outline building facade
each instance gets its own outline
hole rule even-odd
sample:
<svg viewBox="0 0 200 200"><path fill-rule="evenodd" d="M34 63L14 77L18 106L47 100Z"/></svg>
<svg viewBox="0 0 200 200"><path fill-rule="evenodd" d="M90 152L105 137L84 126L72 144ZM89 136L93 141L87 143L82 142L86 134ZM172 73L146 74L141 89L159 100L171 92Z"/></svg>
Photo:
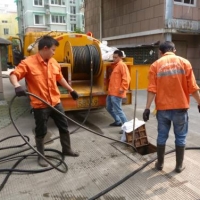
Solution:
<svg viewBox="0 0 200 200"><path fill-rule="evenodd" d="M14 2L11 6L5 2L1 2L0 5L0 38L2 38L6 39L10 36L16 36L18 32L18 23L16 17L17 19L17 11L15 6L14 4L13 6Z"/></svg>
<svg viewBox="0 0 200 200"><path fill-rule="evenodd" d="M20 36L27 32L34 31L59 31L72 32L77 30L84 31L84 16L81 8L83 4L83 0L28 0L30 1L24 0L16 0L17 4L18 20L19 25L19 29Z"/></svg>
<svg viewBox="0 0 200 200"><path fill-rule="evenodd" d="M176 54L184 57L190 60L194 70L196 78L200 80L200 11L200 1L196 0L120 0L122 1L114 0L85 0L85 32L89 31L93 32L93 36L99 39L108 41L108 45L124 49L140 47L147 48L153 44L157 44L165 40L169 40L175 43L177 52ZM136 59L139 54L135 54Z"/></svg>
<svg viewBox="0 0 200 200"><path fill-rule="evenodd" d="M17 36L18 30L18 23L16 19L17 18L17 14L16 12L14 13L0 13L0 37L6 39L10 36Z"/></svg>

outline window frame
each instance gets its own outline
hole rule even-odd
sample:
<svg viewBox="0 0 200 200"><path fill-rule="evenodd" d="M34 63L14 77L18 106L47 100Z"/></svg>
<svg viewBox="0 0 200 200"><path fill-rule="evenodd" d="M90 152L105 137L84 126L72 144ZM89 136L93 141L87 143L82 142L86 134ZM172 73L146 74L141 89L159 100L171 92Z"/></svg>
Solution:
<svg viewBox="0 0 200 200"><path fill-rule="evenodd" d="M74 0L70 0L69 3L72 4L76 4L76 1Z"/></svg>
<svg viewBox="0 0 200 200"><path fill-rule="evenodd" d="M45 25L45 18L44 14L36 14L35 12L34 17L34 25ZM37 24L36 21L35 17L37 16L42 16L43 22L42 24Z"/></svg>
<svg viewBox="0 0 200 200"><path fill-rule="evenodd" d="M70 22L76 22L77 20L76 15L71 14L70 17Z"/></svg>
<svg viewBox="0 0 200 200"><path fill-rule="evenodd" d="M33 6L38 7L44 7L44 0L41 0L42 1L42 5L37 5L35 4L35 0L33 0ZM37 0L39 1L41 1L39 0Z"/></svg>
<svg viewBox="0 0 200 200"><path fill-rule="evenodd" d="M180 0L183 2L177 2L174 0L174 4L179 5L185 6L196 7L197 3L196 4L196 0L194 0L194 4L192 4L184 3L184 0Z"/></svg>
<svg viewBox="0 0 200 200"><path fill-rule="evenodd" d="M62 25L66 24L66 16L64 15L59 15L51 14L50 20L51 18L51 24L62 24ZM52 17L58 17L58 20L59 22L53 22ZM62 17L62 20L64 20L64 22L60 22L60 17Z"/></svg>
<svg viewBox="0 0 200 200"><path fill-rule="evenodd" d="M58 2L59 0L51 0L50 0L50 5L53 6L66 6L65 1L66 0L60 0L62 2L60 3L62 4L56 3L56 1ZM54 3L51 2L54 1ZM63 5L63 3L64 3L64 4Z"/></svg>
<svg viewBox="0 0 200 200"><path fill-rule="evenodd" d="M70 29L73 33L76 29L77 28L75 23L71 23L70 25ZM72 30L72 25L73 27L74 30Z"/></svg>
<svg viewBox="0 0 200 200"><path fill-rule="evenodd" d="M72 5L74 6L70 6L70 14L72 14L76 15L76 6ZM72 9L73 7L74 14L72 11L71 13Z"/></svg>
<svg viewBox="0 0 200 200"><path fill-rule="evenodd" d="M3 31L4 31L4 35L9 35L9 28L4 28ZM7 34L6 32L7 30Z"/></svg>

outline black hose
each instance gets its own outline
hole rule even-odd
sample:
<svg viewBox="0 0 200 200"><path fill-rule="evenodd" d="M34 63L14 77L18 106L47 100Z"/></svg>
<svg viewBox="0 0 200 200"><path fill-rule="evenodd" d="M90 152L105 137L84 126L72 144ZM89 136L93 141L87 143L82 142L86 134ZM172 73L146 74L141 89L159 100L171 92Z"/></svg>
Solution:
<svg viewBox="0 0 200 200"><path fill-rule="evenodd" d="M115 188L126 181L127 180L136 174L150 164L156 160L158 159L156 158L154 158L145 163L137 169L132 172L114 184L102 191L94 196L88 199L90 200L94 200L99 198ZM185 150L200 150L200 147L186 147ZM165 155L175 152L175 148L174 150L171 150L165 153Z"/></svg>
<svg viewBox="0 0 200 200"><path fill-rule="evenodd" d="M22 135L18 128L17 127L12 117L11 108L15 98L17 97L15 96L14 96L11 101L9 105L9 114L11 121L13 125L17 131L19 135L11 136L1 140L0 142L2 142L11 138L21 136L25 143L21 145L17 145L8 147L4 147L0 149L0 150L4 150L10 148L16 148L24 146L26 143L30 148L20 151L23 152L31 149L34 151L27 155L16 156L20 158L12 167L11 169L1 169L0 172L8 172L8 173L4 179L0 186L0 191L2 190L11 174L13 173L11 172L23 172L38 173L50 170L54 168L55 169L63 173L66 173L68 170L68 168L65 162L64 161L64 155L61 154L61 152L51 149L48 149L50 151L57 152L55 153L60 154L61 158L61 159L55 157L49 156L44 157L41 153L36 150L29 142L29 137ZM36 152L38 155L39 155L44 158L46 162L50 164L51 167L46 168L41 170L16 170L15 168L25 159L29 156L37 156L35 155L31 155ZM5 162L7 162L11 160L16 159L16 157L11 157L13 156L19 153L20 152L15 152L14 154L8 155L1 158L0 159L0 163ZM55 165L46 158L56 159L60 162ZM59 166L62 164L64 167L64 169L60 169ZM46 149L45 149L46 152L48 150Z"/></svg>
<svg viewBox="0 0 200 200"><path fill-rule="evenodd" d="M27 136L23 136L18 129L14 122L12 118L11 111L11 106L16 96L11 100L11 102L9 108L9 114L11 118L11 120L16 129L19 134L27 144L28 144L30 148L23 150L18 152L11 155L0 158L0 162L4 162L10 160L17 159L15 158L20 157L20 159L15 163L11 169L1 169L0 172L8 172L7 176L5 178L0 186L0 191L2 190L12 172L18 172L35 173L39 173L50 170L54 168L61 172L66 173L68 169L67 165L66 164L63 160L64 160L64 157L59 151L50 149L45 149L45 151L53 151L59 154L63 158L61 159L46 155L46 157L60 161L56 166L54 165L50 162L44 157L43 157L52 167L47 168L40 170L25 170L15 169L20 163L22 161L28 157L29 156L38 156L36 155L31 155L35 152L42 156L38 151L36 151L34 147L30 145L28 141L26 141ZM153 158L144 164L140 167L129 174L120 180L116 183L92 197L88 200L93 200L98 198L112 190L130 178L150 164L156 160L158 158ZM26 92L27 94L32 96L40 100L47 105L51 107L51 108L65 117L76 124L89 131L102 137L113 140L114 141L122 143L132 147L133 149L136 147L134 147L128 143L119 141L102 135L84 126L79 124L75 121L69 118L65 115L40 98L35 95L28 92ZM24 155L8 158L9 157L25 151L30 150L31 147L34 150L34 152L27 154L29 155ZM189 150L195 150L200 149L200 147L187 147L184 149ZM65 171L58 169L58 166L62 165L63 163L66 169ZM166 152L165 155L169 154L175 151L176 150L173 150ZM5 139L4 139L0 141L1 142L7 140ZM12 138L12 136L8 137L8 139ZM49 142L55 139L55 138L49 141L47 142ZM58 136L56 139L59 138ZM15 136L13 136L13 137L17 137Z"/></svg>
<svg viewBox="0 0 200 200"><path fill-rule="evenodd" d="M21 133L15 123L12 117L11 110L11 106L9 106L9 115L11 119L11 121L13 125L17 131L18 133L28 146L41 157L49 164L54 168L59 171L63 173L64 173L68 172L66 170L62 170L60 169L55 165L51 162L43 155L37 150L28 142L27 142L25 138ZM12 105L13 102L16 97L17 96L14 96L11 101L10 105ZM31 95L30 93L29 95ZM63 163L64 165L64 162Z"/></svg>
<svg viewBox="0 0 200 200"><path fill-rule="evenodd" d="M7 171L8 173L7 175L0 186L0 191L2 190L6 183L12 172L16 172L17 170L15 170L16 166L18 166L21 161L25 159L33 153L37 153L37 155L41 156L46 162L50 164L51 167L40 170L39 171L40 172L42 172L50 170L54 168L55 169L63 173L66 173L68 169L68 168L65 162L64 161L64 157L62 154L55 150L51 149L48 150L56 152L62 156L62 160L57 159L59 158L52 157L55 159L59 160L60 162L56 165L55 165L46 158L51 156L44 156L39 152L28 142L29 140L30 139L26 136L22 135L20 131L16 125L12 117L11 108L15 98L17 97L15 96L14 96L11 101L9 105L9 115L11 119L11 121L13 125L17 131L19 135L29 147L29 148L22 150L6 156L0 157L0 163L2 162L6 162L15 158L17 157L11 157L13 156L31 149L33 150L33 152L27 155L23 155L13 166L11 169L4 169L1 171ZM103 135L102 134L92 130L80 124L68 117L64 114L55 108L39 97L31 93L27 92L25 93L38 99L66 118L74 123L87 130L95 134L108 139L125 144L135 149L135 147L128 143L120 141L117 140ZM39 170L19 170L17 171L24 172L38 173L38 171ZM65 169L63 170L59 168L58 168L61 164L64 165ZM51 141L59 138L60 137L56 137L46 142L47 143ZM2 140L0 141L4 141L9 138L9 139L12 138L12 136ZM17 137L18 136L13 136L13 137ZM28 138L27 140L25 139ZM23 145L18 145L21 146Z"/></svg>
<svg viewBox="0 0 200 200"><path fill-rule="evenodd" d="M31 93L27 92L25 93L27 94L34 97L38 99L53 109L54 111L58 112L58 113L66 118L77 125L78 125L82 128L88 131L100 136L114 141L117 142L124 144L125 144L131 147L136 151L137 151L134 146L126 142L124 142L117 140L113 138L108 137L103 135L102 134L95 131L80 124L72 119L68 117L64 114L55 108L53 107L45 101L39 97Z"/></svg>
<svg viewBox="0 0 200 200"><path fill-rule="evenodd" d="M100 55L97 48L93 45L87 45L85 46L74 46L72 47L73 53L74 64L73 65L73 69L72 69L74 74L81 73L91 74L90 73L90 67L91 59L92 57L93 67L93 75L97 75L99 73L100 67ZM91 58L91 51L93 55Z"/></svg>
<svg viewBox="0 0 200 200"><path fill-rule="evenodd" d="M87 111L87 113L82 123L80 124L84 125L87 120L88 117L90 113L92 105L92 97L93 81L93 53L90 49L89 45L86 45L86 48L87 46L89 51L90 57L90 92L89 105ZM77 131L80 127L79 125L77 128L70 132L70 134L72 134Z"/></svg>
<svg viewBox="0 0 200 200"><path fill-rule="evenodd" d="M23 160L30 156L32 156L30 155L36 152L32 152L31 154L26 155L16 156L20 158L12 167L11 169L1 169L0 172L8 172L8 173L4 179L0 186L0 192L3 189L10 176L12 173L13 172L19 172L36 173L41 173L47 171L48 171L54 168L55 167L49 167L44 169L36 170L25 170L15 169ZM56 168L60 166L62 164L64 164L67 173L68 168L66 164L63 160L64 160L64 157L59 151L51 149L45 149L45 151L52 151L57 153L60 154L60 155L62 159L57 158L52 156L47 156L46 154L46 157L53 159L55 159L59 161L59 162L56 166ZM36 155L31 155L34 156L38 156Z"/></svg>
<svg viewBox="0 0 200 200"><path fill-rule="evenodd" d="M14 148L18 148L23 146L27 144L25 143L24 143L20 145L17 145L5 147L0 148L0 150L2 150ZM20 135L16 135L12 136L5 138L1 140L0 139L0 143L6 140L16 137L20 137ZM30 140L28 136L24 135L24 136L27 140L29 143Z"/></svg>

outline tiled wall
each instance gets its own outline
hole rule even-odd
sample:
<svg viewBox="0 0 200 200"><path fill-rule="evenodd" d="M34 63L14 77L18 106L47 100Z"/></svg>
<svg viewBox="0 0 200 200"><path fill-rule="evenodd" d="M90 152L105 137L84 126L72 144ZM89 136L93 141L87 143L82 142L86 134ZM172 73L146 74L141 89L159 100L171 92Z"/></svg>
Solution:
<svg viewBox="0 0 200 200"><path fill-rule="evenodd" d="M141 45L145 44L150 45L159 41L162 41L164 36L161 34L153 34L155 35L151 35L140 37L135 37L123 39L113 40L111 40L107 43L111 46L122 47L126 47L124 46L128 47Z"/></svg>
<svg viewBox="0 0 200 200"><path fill-rule="evenodd" d="M102 8L102 22L103 20L102 29L102 37L108 37L121 35L140 32L152 30L159 29L164 27L164 16L163 18L164 10L164 0L120 0L122 1L116 0L102 0L103 3ZM99 38L100 24L99 25L100 1L98 0L86 0L85 18L86 20L86 31L92 31L95 38ZM149 37L146 38L141 40L149 40Z"/></svg>
<svg viewBox="0 0 200 200"><path fill-rule="evenodd" d="M175 19L179 19L194 20L198 20L196 21L200 20L200 1L198 0L196 1L197 3L196 7L188 6L183 6L174 4L174 12L173 16Z"/></svg>
<svg viewBox="0 0 200 200"><path fill-rule="evenodd" d="M100 36L99 32L100 28L100 1L98 0L85 0L85 14L84 12L85 18L85 31L86 33L90 31L92 32L94 37L97 38L101 37Z"/></svg>
<svg viewBox="0 0 200 200"><path fill-rule="evenodd" d="M195 75L195 76L199 81L200 79L200 36L196 35L197 36L191 35L173 35L173 41L176 45L176 41L180 42L181 41L187 42L186 43L186 58L191 62ZM179 55L179 53L177 50L177 55ZM182 56L181 54L180 56Z"/></svg>
<svg viewBox="0 0 200 200"><path fill-rule="evenodd" d="M102 0L103 3L102 8L102 38L107 38L116 36L148 31L161 29L165 28L165 0ZM196 77L200 80L200 35L182 34L172 34L172 41L183 41L187 44L186 53L186 58L190 60L194 69ZM100 24L99 25L100 17L100 0L85 0L86 4L85 14L86 26L86 31L92 31L95 38L99 38ZM111 46L122 47L126 46L129 47L144 44L151 44L160 41L164 40L164 34L156 34L152 35L150 34L146 36L129 37L122 39L118 39L108 40L108 45ZM200 21L200 0L197 0L197 7L176 5L174 5L173 19L193 20Z"/></svg>
<svg viewBox="0 0 200 200"><path fill-rule="evenodd" d="M117 0L112 0L108 1L103 1L103 37L107 37L132 33L146 31L156 29L163 28L163 11L164 7L162 2L161 4L159 0L138 0L134 1L122 0L121 3L116 3Z"/></svg>

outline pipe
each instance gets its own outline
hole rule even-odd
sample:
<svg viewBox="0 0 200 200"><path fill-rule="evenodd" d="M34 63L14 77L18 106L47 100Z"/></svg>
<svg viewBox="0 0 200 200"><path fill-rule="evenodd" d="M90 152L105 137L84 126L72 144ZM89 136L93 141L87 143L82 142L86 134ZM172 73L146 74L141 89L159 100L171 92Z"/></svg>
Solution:
<svg viewBox="0 0 200 200"><path fill-rule="evenodd" d="M100 30L99 35L100 33L99 39L101 43L102 41L102 0L100 0L100 16L99 14L100 18L100 22L99 20L100 26Z"/></svg>
<svg viewBox="0 0 200 200"><path fill-rule="evenodd" d="M135 146L134 142L135 140L135 121L136 115L137 101L137 96L138 82L138 70L136 70L136 81L135 96L135 100L134 109L133 122L133 126L132 141L132 146Z"/></svg>
<svg viewBox="0 0 200 200"><path fill-rule="evenodd" d="M171 22L173 18L173 13L174 1L172 0L166 0L166 4L165 15L165 26L167 29L171 29ZM172 41L172 34L168 32L169 33L166 33L164 34L165 40L170 41Z"/></svg>

